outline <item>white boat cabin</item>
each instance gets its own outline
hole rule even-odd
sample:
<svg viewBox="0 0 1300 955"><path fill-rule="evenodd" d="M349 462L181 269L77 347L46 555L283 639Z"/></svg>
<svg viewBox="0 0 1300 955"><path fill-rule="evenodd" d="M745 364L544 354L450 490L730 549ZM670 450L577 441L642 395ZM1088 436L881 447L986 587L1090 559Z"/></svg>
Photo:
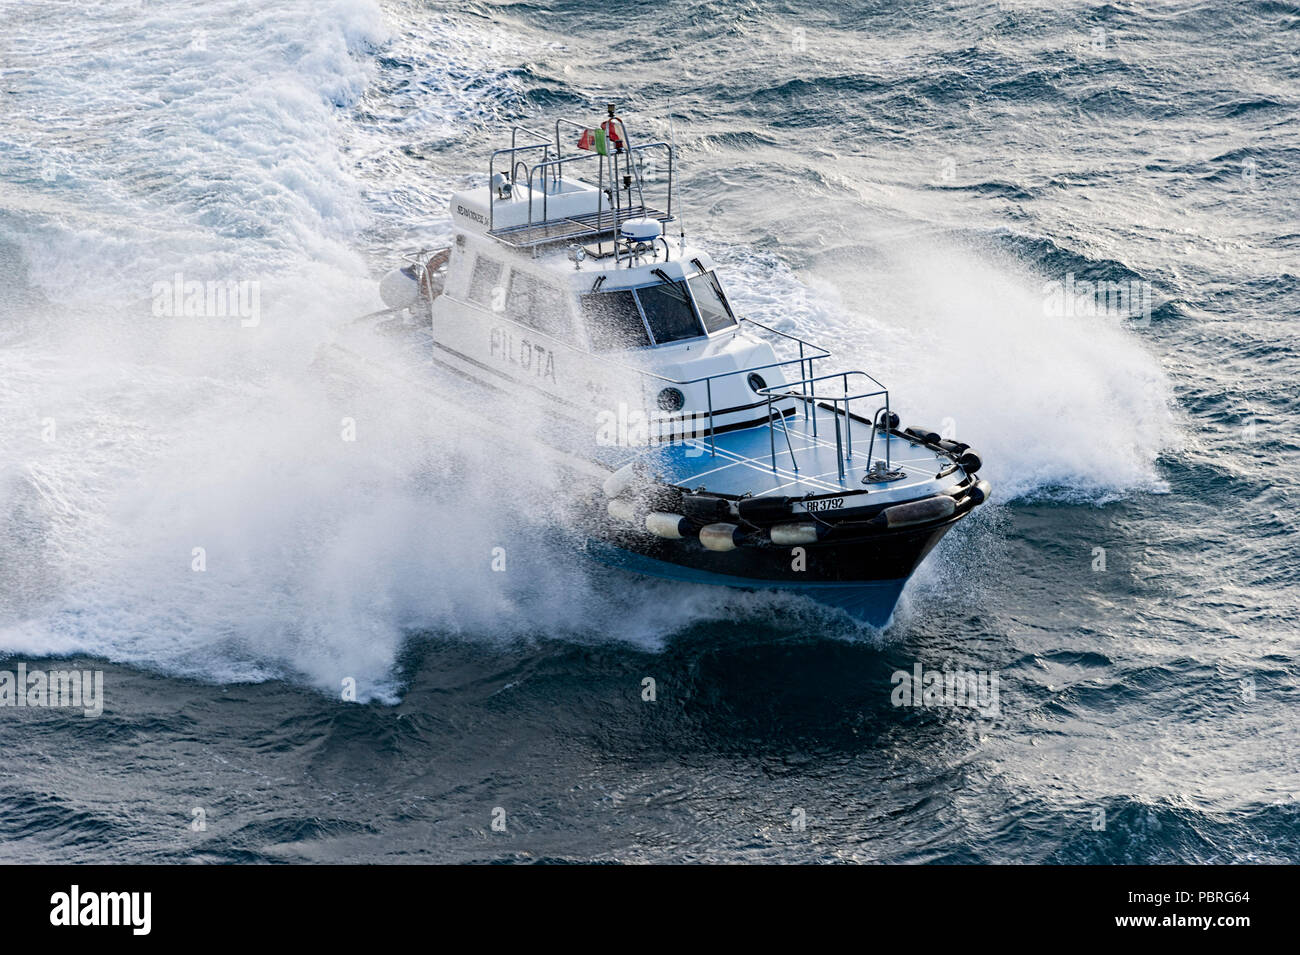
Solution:
<svg viewBox="0 0 1300 955"><path fill-rule="evenodd" d="M828 354L813 345L741 318L730 300L717 265L706 252L688 246L684 236L665 236L665 226L681 224L673 212L674 150L668 143L630 144L625 126L612 114L603 127L607 152L564 148L566 126L589 138L594 131L561 120L552 140L516 127L510 148L494 152L486 185L452 195L450 207L455 232L440 293L431 302L434 343L480 373L492 369L558 398L642 403L669 426L668 435L708 433L767 422L771 411L790 414L792 403L761 391L812 377L812 361ZM777 357L774 340L788 352L798 349L798 356ZM652 177L649 155L664 156ZM663 211L651 204L657 191ZM510 173L495 171L500 162Z"/></svg>

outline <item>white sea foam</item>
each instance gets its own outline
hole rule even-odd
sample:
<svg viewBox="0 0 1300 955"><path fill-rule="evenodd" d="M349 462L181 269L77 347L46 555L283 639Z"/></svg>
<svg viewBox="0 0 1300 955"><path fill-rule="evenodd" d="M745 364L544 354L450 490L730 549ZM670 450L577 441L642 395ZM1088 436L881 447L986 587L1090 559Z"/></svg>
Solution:
<svg viewBox="0 0 1300 955"><path fill-rule="evenodd" d="M868 370L890 388L892 405L906 425L928 427L976 447L998 501L1042 494L1100 503L1126 493L1165 491L1155 465L1160 452L1175 445L1179 431L1166 375L1143 343L1141 324L1107 317L1052 317L1045 313L1043 285L1051 278L1005 253L933 239L891 243L845 267L828 267L797 275L774 263L750 260L739 263L746 281L733 283L738 299L766 322L778 322L830 347L835 354L818 373L845 368Z"/></svg>
<svg viewBox="0 0 1300 955"><path fill-rule="evenodd" d="M839 624L795 598L659 583L590 566L565 533L553 473L515 447L507 457L425 392L408 354L380 337L348 334L346 352L331 347L352 317L377 307L373 281L354 244L375 209L430 209L436 189L388 158L385 122L432 138L492 115L512 85L473 22L398 40L416 58L422 87L392 116L353 121L375 72L372 51L395 33L369 1L328 5L225 3L198 12L145 5L133 16L103 5L66 18L66 4L50 4L19 20L15 72L26 89L0 142L0 245L18 252L5 292L38 292L49 304L23 308L0 362L0 651L34 655L83 653L218 681L287 677L335 693L346 676L357 680L361 698L393 699L397 651L410 632L458 633L474 639L621 639L651 649L692 624L714 620L784 621L821 631ZM1057 485L1100 496L1152 485L1154 453L1169 434L1161 377L1129 332L1044 322L1032 279L963 249L912 248L865 275L802 276L742 252L732 287L744 308L833 343L844 360L878 372L895 390L909 424L956 419L959 437L979 447L1001 499ZM220 317L155 319L147 306L152 284L179 271L199 279L259 280L263 320L253 329ZM491 571L493 547L505 547L506 572ZM92 55L95 82L72 65ZM357 441L343 441L344 417L355 422ZM393 183L377 203L375 181Z"/></svg>
<svg viewBox="0 0 1300 955"><path fill-rule="evenodd" d="M519 454L512 458L527 482L513 494L453 471L482 474L501 469L454 415L441 414L401 372L404 356L380 339L353 339L350 356L329 347L349 320L378 306L374 283L353 245L370 212L353 166L369 147L353 124L353 111L376 74L372 54L393 33L374 2L345 0L331 5L223 3L200 10L104 5L67 19L65 4L32 5L13 21L14 74L24 81L0 155L0 243L6 251L4 281L28 302L34 289L48 304L23 308L6 330L0 372L0 652L91 654L221 681L287 676L337 693L344 677L356 678L361 697L391 698L396 649L412 628L518 637L567 619L590 629L594 615L574 614L569 591L584 584L571 548L548 543L546 473ZM151 289L179 272L204 282L258 281L263 315L255 328L221 316L156 318L148 309ZM422 52L422 82L448 91L446 124L476 110L467 77L491 51L468 23L443 44L454 56L438 57L439 35L402 39ZM489 571L493 546L507 547L509 574ZM94 82L86 82L82 54L94 50ZM356 422L356 442L342 440L343 418Z"/></svg>

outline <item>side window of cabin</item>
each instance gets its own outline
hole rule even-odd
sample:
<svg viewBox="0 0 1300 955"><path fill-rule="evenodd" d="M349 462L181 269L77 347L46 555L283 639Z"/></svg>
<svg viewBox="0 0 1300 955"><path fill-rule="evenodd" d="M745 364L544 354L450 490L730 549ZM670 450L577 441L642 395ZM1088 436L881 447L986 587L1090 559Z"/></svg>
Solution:
<svg viewBox="0 0 1300 955"><path fill-rule="evenodd" d="M501 284L502 264L480 254L476 258L470 281L468 295L469 301L487 308L493 308L494 291Z"/></svg>
<svg viewBox="0 0 1300 955"><path fill-rule="evenodd" d="M736 320L719 282L714 272L706 272L690 279L689 284L706 330L711 333L736 324Z"/></svg>
<svg viewBox="0 0 1300 955"><path fill-rule="evenodd" d="M548 284L527 273L512 269L506 305L507 315L513 320L558 340L571 342L573 338L568 297L564 291Z"/></svg>
<svg viewBox="0 0 1300 955"><path fill-rule="evenodd" d="M612 291L582 295L581 302L583 318L593 350L602 351L650 346L650 341L632 292L628 291Z"/></svg>

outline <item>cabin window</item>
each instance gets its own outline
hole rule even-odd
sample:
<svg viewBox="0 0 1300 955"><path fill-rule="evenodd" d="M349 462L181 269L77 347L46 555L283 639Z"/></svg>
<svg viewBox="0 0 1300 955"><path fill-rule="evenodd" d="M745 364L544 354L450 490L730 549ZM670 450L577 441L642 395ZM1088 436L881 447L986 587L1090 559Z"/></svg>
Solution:
<svg viewBox="0 0 1300 955"><path fill-rule="evenodd" d="M593 350L602 351L650 346L650 341L632 291L612 291L582 295L581 302L583 316Z"/></svg>
<svg viewBox="0 0 1300 955"><path fill-rule="evenodd" d="M478 254L471 276L468 297L470 301L491 309L494 304L495 291L500 285L502 270L502 263Z"/></svg>
<svg viewBox="0 0 1300 955"><path fill-rule="evenodd" d="M685 340L701 336L702 332L683 282L675 281L639 288L636 293L656 344Z"/></svg>
<svg viewBox="0 0 1300 955"><path fill-rule="evenodd" d="M723 291L720 283L713 272L705 272L690 279L689 284L706 331L711 333L738 324Z"/></svg>
<svg viewBox="0 0 1300 955"><path fill-rule="evenodd" d="M555 339L570 341L572 337L568 296L564 291L549 285L528 273L512 270L506 306L508 317Z"/></svg>

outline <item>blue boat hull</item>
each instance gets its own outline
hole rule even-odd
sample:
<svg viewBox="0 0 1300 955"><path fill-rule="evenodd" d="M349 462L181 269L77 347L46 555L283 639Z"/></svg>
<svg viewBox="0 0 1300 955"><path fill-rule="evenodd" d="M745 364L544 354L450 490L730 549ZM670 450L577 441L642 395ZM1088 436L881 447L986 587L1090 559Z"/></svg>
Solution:
<svg viewBox="0 0 1300 955"><path fill-rule="evenodd" d="M746 579L661 560L595 539L588 539L586 546L588 555L606 565L649 576L693 583L724 586L745 590L775 590L795 593L843 610L853 617L878 628L887 627L910 574L894 579L853 581L807 581Z"/></svg>

